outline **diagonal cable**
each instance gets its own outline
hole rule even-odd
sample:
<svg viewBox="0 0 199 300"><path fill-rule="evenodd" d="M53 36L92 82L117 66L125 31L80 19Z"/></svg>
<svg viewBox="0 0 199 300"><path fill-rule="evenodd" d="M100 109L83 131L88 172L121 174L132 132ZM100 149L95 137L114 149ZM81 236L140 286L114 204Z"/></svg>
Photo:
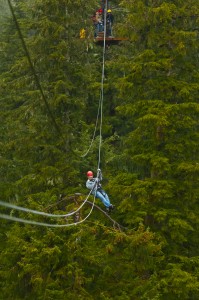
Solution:
<svg viewBox="0 0 199 300"><path fill-rule="evenodd" d="M17 19L12 5L10 0L7 0L14 22L18 32L20 38L22 43L23 48L26 54L29 64L35 80L37 86L40 92L42 98L44 102L47 109L49 115L58 133L63 137L62 133L53 115L43 91L43 90L38 77L36 73L28 50L22 34L19 24Z"/></svg>

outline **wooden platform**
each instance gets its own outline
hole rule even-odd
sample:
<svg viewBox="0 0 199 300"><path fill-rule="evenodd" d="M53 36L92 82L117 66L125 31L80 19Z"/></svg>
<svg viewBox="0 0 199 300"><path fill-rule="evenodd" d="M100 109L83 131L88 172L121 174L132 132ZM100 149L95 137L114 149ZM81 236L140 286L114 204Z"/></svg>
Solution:
<svg viewBox="0 0 199 300"><path fill-rule="evenodd" d="M110 44L116 45L120 42L122 41L126 41L127 40L126 38L116 37L107 37L106 36L105 41L107 45L112 45ZM101 46L105 45L104 44L104 37L96 37L94 40L96 44L100 45Z"/></svg>
<svg viewBox="0 0 199 300"><path fill-rule="evenodd" d="M116 37L111 36L107 36L105 39L106 44L109 45L116 45L120 42L122 41L126 41L127 40L126 38ZM101 46L105 45L104 44L104 32L99 32L97 37L94 39L95 43Z"/></svg>

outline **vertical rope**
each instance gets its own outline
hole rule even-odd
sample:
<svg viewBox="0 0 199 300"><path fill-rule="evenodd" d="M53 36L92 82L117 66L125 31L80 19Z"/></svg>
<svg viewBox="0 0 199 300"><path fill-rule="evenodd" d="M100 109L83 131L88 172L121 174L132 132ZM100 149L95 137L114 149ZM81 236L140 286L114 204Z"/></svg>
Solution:
<svg viewBox="0 0 199 300"><path fill-rule="evenodd" d="M100 135L99 146L98 163L98 170L100 167L101 158L101 154L102 136L102 132L103 114L103 110L104 92L104 80L105 66L105 62L106 44L106 27L107 19L106 21L107 13L107 0L104 9L104 35L103 48L102 69L101 86L101 93L100 91L101 97L100 116Z"/></svg>

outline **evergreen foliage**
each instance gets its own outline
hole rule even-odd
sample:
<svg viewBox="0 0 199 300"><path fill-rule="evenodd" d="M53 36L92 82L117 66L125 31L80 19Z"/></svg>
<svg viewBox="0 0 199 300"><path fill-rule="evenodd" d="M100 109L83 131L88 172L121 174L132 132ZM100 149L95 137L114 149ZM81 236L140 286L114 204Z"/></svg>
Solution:
<svg viewBox="0 0 199 300"><path fill-rule="evenodd" d="M198 92L199 88L198 29L198 14L199 6L197 0L180 1L144 0L136 1L112 1L115 18L114 34L128 37L128 41L116 46L111 46L106 52L103 115L103 138L101 162L105 188L117 208L111 217L125 227L112 227L112 221L95 209L87 220L78 226L54 229L5 221L1 220L0 236L1 240L0 299L85 299L116 300L147 299L171 300L176 298L195 300L199 298L198 272L199 268L198 251L199 210L198 203L199 115ZM63 214L77 208L84 197L75 198L74 193L82 193L86 198L85 179L86 170L97 168L99 129L89 155L81 157L89 147L94 131L100 95L102 56L102 49L93 43L92 13L100 4L96 1L17 0L11 1L34 68L33 73L6 1L0 1L0 87L1 91L0 108L0 200L41 211ZM33 219L40 222L53 223L52 219L1 208L1 212L23 218ZM89 213L90 207L85 204L79 216L81 220ZM61 224L75 221L74 216L56 221ZM81 28L86 28L86 40L78 39ZM39 80L41 90L35 80L35 75Z"/></svg>

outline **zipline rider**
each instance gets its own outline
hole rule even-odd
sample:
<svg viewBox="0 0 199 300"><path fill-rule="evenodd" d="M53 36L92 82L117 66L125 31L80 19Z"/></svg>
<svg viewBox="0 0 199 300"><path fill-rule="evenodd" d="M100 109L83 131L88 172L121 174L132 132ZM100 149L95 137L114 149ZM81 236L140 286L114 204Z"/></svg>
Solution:
<svg viewBox="0 0 199 300"><path fill-rule="evenodd" d="M88 171L87 173L87 177L88 179L86 183L86 187L90 190L92 190L92 192L91 192L94 196L102 201L106 208L108 212L110 212L112 211L114 207L110 202L109 198L106 192L103 190L100 182L102 181L102 173L100 169L98 169L97 172L97 177L95 178L93 178L93 173L92 171Z"/></svg>

